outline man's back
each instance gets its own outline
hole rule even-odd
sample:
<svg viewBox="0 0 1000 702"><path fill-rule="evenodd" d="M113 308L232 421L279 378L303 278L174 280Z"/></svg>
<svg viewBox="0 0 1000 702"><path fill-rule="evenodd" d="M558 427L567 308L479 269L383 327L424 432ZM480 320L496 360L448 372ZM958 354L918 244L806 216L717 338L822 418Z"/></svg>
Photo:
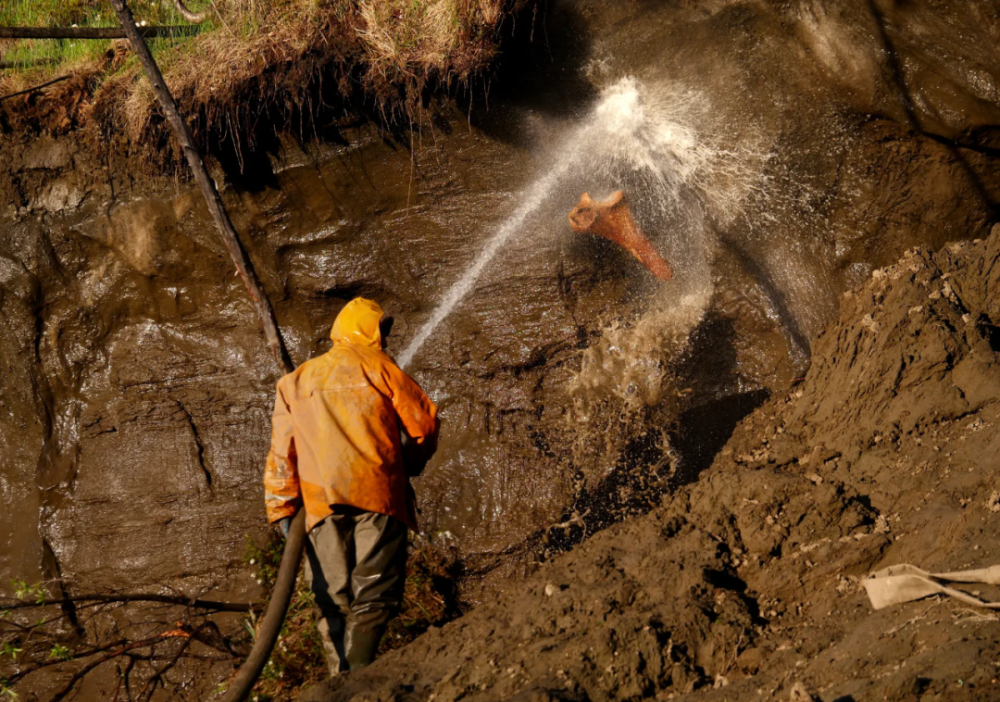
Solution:
<svg viewBox="0 0 1000 702"><path fill-rule="evenodd" d="M268 521L288 524L301 502L307 513L306 576L322 614L317 626L332 675L362 667L373 661L387 622L403 599L408 528L416 529L415 507L404 464L400 429L413 441L407 444L410 458L426 461L436 445L437 429L436 408L423 392L382 350L382 309L369 299L355 298L342 309L331 330L332 349L282 378L277 385L271 445L264 477Z"/></svg>
<svg viewBox="0 0 1000 702"><path fill-rule="evenodd" d="M310 528L329 514L337 504L393 516L416 530L415 509L402 459L400 428L419 443L433 437L436 432L436 408L419 387L381 350L381 337L378 326L382 310L369 301L355 300L340 314L331 334L334 342L330 351L307 362L278 382L273 424L272 443L265 479L269 517L272 522L289 514L289 498L301 494Z"/></svg>

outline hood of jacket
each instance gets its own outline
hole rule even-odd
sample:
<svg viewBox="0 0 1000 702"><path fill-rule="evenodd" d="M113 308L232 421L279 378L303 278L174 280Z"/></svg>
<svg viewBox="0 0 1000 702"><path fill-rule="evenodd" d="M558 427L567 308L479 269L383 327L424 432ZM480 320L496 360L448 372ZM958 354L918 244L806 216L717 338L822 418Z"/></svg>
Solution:
<svg viewBox="0 0 1000 702"><path fill-rule="evenodd" d="M380 350L382 346L382 338L380 328L380 322L385 314L379 305L373 301L363 298L356 298L347 303L338 315L332 327L330 338L335 343L348 343Z"/></svg>

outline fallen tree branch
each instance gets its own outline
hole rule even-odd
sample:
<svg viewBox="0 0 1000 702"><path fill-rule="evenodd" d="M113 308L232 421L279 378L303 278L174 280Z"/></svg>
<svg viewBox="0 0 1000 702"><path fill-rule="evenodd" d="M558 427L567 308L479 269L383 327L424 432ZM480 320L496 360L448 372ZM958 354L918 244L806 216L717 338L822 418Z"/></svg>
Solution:
<svg viewBox="0 0 1000 702"><path fill-rule="evenodd" d="M16 610L56 606L64 606L69 604L82 603L117 604L121 603L144 602L162 603L204 609L210 609L219 611L240 612L249 611L252 607L252 603L229 603L220 601L193 599L176 596L154 594L116 595L96 595L79 595L66 598L47 600L30 601L20 600L0 600L0 610Z"/></svg>
<svg viewBox="0 0 1000 702"><path fill-rule="evenodd" d="M6 95L0 97L0 103L8 99L38 91L52 85L66 80L70 78L70 75L65 75L34 87L30 88Z"/></svg>
<svg viewBox="0 0 1000 702"><path fill-rule="evenodd" d="M291 373L293 367L278 328L272 307L253 269L251 261L240 243L220 196L214 180L210 176L188 127L180 113L160 70L148 48L125 0L111 0L124 32L143 67L166 118L182 147L195 179L199 186L225 245L254 303L263 326L265 336L276 362L284 373Z"/></svg>
<svg viewBox="0 0 1000 702"><path fill-rule="evenodd" d="M124 39L127 35L123 29L114 27L0 27L0 39L66 39L99 40ZM145 38L182 37L197 35L203 28L196 26L147 26L137 28L139 35Z"/></svg>

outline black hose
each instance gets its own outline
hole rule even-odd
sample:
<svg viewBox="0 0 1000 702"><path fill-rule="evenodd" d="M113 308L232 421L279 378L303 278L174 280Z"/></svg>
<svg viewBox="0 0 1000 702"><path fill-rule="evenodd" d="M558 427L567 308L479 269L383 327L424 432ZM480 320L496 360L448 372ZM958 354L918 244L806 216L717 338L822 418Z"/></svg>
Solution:
<svg viewBox="0 0 1000 702"><path fill-rule="evenodd" d="M282 558L269 604L257 633L256 640L251 652L220 702L243 702L251 691L268 661L281 631L292 595L294 591L305 540L305 510L301 508L291 523Z"/></svg>

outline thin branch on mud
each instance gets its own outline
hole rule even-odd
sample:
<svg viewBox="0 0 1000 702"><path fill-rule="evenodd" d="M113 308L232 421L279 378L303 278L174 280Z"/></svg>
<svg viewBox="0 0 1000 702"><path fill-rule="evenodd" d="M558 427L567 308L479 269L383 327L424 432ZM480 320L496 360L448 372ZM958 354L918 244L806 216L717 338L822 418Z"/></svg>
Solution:
<svg viewBox="0 0 1000 702"><path fill-rule="evenodd" d="M150 677L139 694L140 698L149 688L148 696L150 699L155 692L157 684L166 689L167 685L164 677L167 672L174 667L187 650L192 642L192 638L190 637L182 643L174 655Z"/></svg>
<svg viewBox="0 0 1000 702"><path fill-rule="evenodd" d="M79 595L61 599L30 601L18 600L0 600L0 610L14 610L56 606L78 603L94 603L103 604L141 602L163 603L210 610L232 612L246 612L254 606L250 603L230 603L219 601L195 599L174 596L153 594L121 595L95 595Z"/></svg>
<svg viewBox="0 0 1000 702"><path fill-rule="evenodd" d="M115 653L110 657L116 657L120 654L121 649L129 644L128 639L119 639L103 646L75 653L63 660L56 662L51 662L43 663L26 668L12 675L8 678L9 682L15 682L41 669L63 663L79 660L110 651L116 650L120 653Z"/></svg>
<svg viewBox="0 0 1000 702"><path fill-rule="evenodd" d="M897 626L890 629L885 632L885 636L890 636L898 632L911 624L913 624L926 618L930 611L930 610L939 605L944 601L939 598L937 598L920 614Z"/></svg>
<svg viewBox="0 0 1000 702"><path fill-rule="evenodd" d="M971 609L972 608L961 608L952 614L953 620L958 624L974 623L977 624L1000 621L1000 617L995 614ZM963 614L966 616L961 616Z"/></svg>
<svg viewBox="0 0 1000 702"><path fill-rule="evenodd" d="M167 674L180 664L185 676L209 674L216 666L233 662L247 646L247 635L237 626L233 625L233 638L222 633L206 611L193 612L187 603L167 604L158 619L150 618L142 600L131 602L90 603L84 606L100 608L86 611L87 617L82 623L86 636L82 639L69 635L66 615L33 623L12 622L13 617L25 618L30 610L5 611L3 624L15 624L0 636L0 678L8 689L15 684L23 684L29 676L42 682L63 679L58 688L47 693L48 702L57 702L79 691L86 678L101 665L115 660L124 662L118 668L127 672L115 693L128 699L150 699L164 691L172 698L182 687L167 678ZM192 648L195 641L208 649Z"/></svg>
<svg viewBox="0 0 1000 702"><path fill-rule="evenodd" d="M581 515L578 511L574 511L570 518L563 522L552 524L545 528L545 531L550 531L554 529L568 529L572 526L580 526L586 532L587 524L586 526L585 518L589 515L591 510L587 509Z"/></svg>
<svg viewBox="0 0 1000 702"><path fill-rule="evenodd" d="M100 657L96 660L87 664L73 675L67 683L51 698L51 702L58 702L66 697L86 675L98 667L133 650L149 647L164 639L178 636L177 632L170 631L148 639L129 643ZM176 658L172 664L176 662Z"/></svg>
<svg viewBox="0 0 1000 702"><path fill-rule="evenodd" d="M42 84L30 88L6 95L0 97L0 103L8 99L32 93L58 83L67 80L73 76L70 75L65 75Z"/></svg>

